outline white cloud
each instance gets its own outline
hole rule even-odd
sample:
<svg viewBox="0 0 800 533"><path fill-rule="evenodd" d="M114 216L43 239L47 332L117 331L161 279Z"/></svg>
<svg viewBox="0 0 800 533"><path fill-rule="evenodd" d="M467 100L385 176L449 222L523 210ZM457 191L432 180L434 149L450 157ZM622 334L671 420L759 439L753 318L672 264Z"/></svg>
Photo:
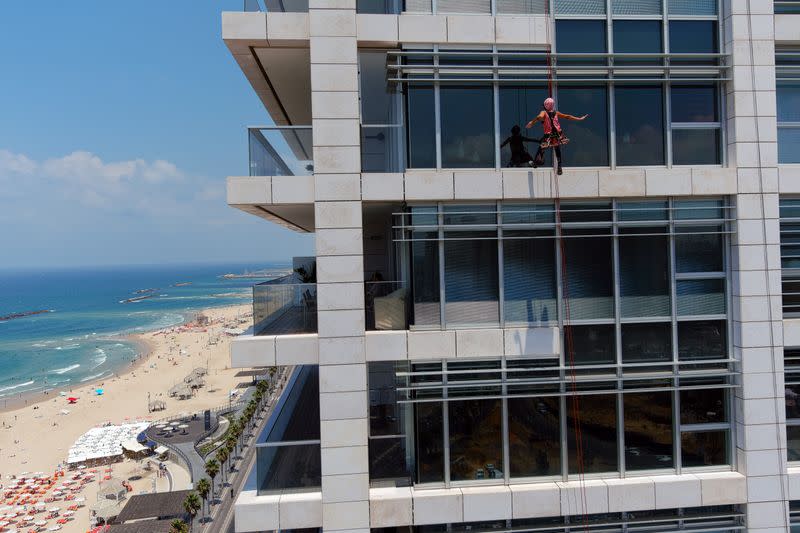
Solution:
<svg viewBox="0 0 800 533"><path fill-rule="evenodd" d="M1 177L7 174L14 174L27 175L32 173L36 167L36 163L32 160L23 154L16 154L4 149L0 149L0 177Z"/></svg>
<svg viewBox="0 0 800 533"><path fill-rule="evenodd" d="M122 209L134 207L147 210L152 209L160 212L180 210L179 201L181 196L180 185L185 182L186 175L173 163L163 160L147 161L143 159L135 159L106 162L90 151L75 151L65 156L37 161L23 154L0 149L0 179L25 176L29 187L38 194L54 195L75 200L86 207L101 209Z"/></svg>

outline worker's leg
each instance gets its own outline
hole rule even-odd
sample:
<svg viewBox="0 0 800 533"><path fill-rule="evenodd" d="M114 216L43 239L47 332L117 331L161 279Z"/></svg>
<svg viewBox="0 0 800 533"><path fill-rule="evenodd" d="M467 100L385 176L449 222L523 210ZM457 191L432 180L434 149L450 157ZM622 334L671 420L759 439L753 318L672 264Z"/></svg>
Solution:
<svg viewBox="0 0 800 533"><path fill-rule="evenodd" d="M557 162L557 172L560 176L562 173L562 157L561 148L558 144L554 148L554 154L556 158Z"/></svg>

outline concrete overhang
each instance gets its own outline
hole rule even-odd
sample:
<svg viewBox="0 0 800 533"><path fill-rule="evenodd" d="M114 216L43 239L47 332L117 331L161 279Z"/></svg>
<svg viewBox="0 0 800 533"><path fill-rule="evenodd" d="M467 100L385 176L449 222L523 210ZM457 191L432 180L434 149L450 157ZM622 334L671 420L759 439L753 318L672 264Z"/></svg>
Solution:
<svg viewBox="0 0 800 533"><path fill-rule="evenodd" d="M227 203L231 206L298 232L310 233L315 231L314 203L314 176L245 176L245 177L227 177Z"/></svg>

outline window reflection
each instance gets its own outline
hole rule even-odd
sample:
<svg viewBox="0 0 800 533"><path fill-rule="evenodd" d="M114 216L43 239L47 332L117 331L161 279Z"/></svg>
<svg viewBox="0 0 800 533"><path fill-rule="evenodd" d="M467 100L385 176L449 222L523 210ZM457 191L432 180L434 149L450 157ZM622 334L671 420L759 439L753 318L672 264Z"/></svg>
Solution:
<svg viewBox="0 0 800 533"><path fill-rule="evenodd" d="M663 97L661 87L649 87L617 86L615 90L617 164L629 166L638 165L661 165L665 163L663 111Z"/></svg>
<svg viewBox="0 0 800 533"><path fill-rule="evenodd" d="M448 232L447 236L454 240L445 240L445 317L448 324L472 324L499 323L498 269L496 233L476 232Z"/></svg>
<svg viewBox="0 0 800 533"><path fill-rule="evenodd" d="M672 345L671 336L672 328L670 323L647 323L643 324L622 324L622 354L623 362L645 362L668 361L672 359Z"/></svg>
<svg viewBox="0 0 800 533"><path fill-rule="evenodd" d="M669 468L673 467L672 396L671 392L655 392L653 393L629 393L623 395L625 434L625 457L627 470L643 470Z"/></svg>
<svg viewBox="0 0 800 533"><path fill-rule="evenodd" d="M409 167L418 168L436 168L437 164L436 157L436 133L434 93L434 86L420 86L414 85L407 88L408 149Z"/></svg>
<svg viewBox="0 0 800 533"><path fill-rule="evenodd" d="M556 271L554 241L535 237L551 236L553 232L527 232L505 231L503 247L504 307L506 322L526 324L546 324L557 321L558 317L556 303ZM526 239L527 235L534 238Z"/></svg>
<svg viewBox="0 0 800 533"><path fill-rule="evenodd" d="M561 473L560 446L560 402L558 397L543 397L541 398L513 398L508 400L508 417L510 460L510 476L515 477L523 477L557 475Z"/></svg>
<svg viewBox="0 0 800 533"><path fill-rule="evenodd" d="M564 112L579 116L587 113L590 117L584 121L571 121L565 125L565 130L570 140L570 144L562 147L567 165L575 167L590 166L609 166L608 99L607 87L586 86L576 87L563 86L558 89L558 108Z"/></svg>
<svg viewBox="0 0 800 533"><path fill-rule="evenodd" d="M502 409L500 400L471 400L449 402L450 460L450 480L503 479L503 455L502 451L501 426Z"/></svg>
<svg viewBox="0 0 800 533"><path fill-rule="evenodd" d="M684 390L680 392L681 424L695 424L722 423L727 421L727 407L726 394L724 389L719 389L710 388L706 389L696 389Z"/></svg>
<svg viewBox="0 0 800 533"><path fill-rule="evenodd" d="M495 166L495 150L493 90L491 86L482 85L469 87L463 86L442 86L440 90L441 112L442 165L446 168L483 168Z"/></svg>
<svg viewBox="0 0 800 533"><path fill-rule="evenodd" d="M652 234L666 231L664 227L638 228L634 230L621 229L623 236L619 240L620 312L622 317L670 316L670 315L668 237ZM643 236L631 236L637 233L647 234Z"/></svg>
<svg viewBox="0 0 800 533"><path fill-rule="evenodd" d="M414 315L414 324L422 326L440 324L440 308L438 234L434 232L414 232L412 236L414 240L411 244L412 258L413 305Z"/></svg>
<svg viewBox="0 0 800 533"><path fill-rule="evenodd" d="M616 415L617 411L616 395L591 395L579 397L579 411L580 429L582 437L583 473L593 473L614 471L618 468L616 431L617 425ZM577 451L577 442L575 434L575 420L572 414L572 398L567 398L567 430L569 445L568 465L570 474L574 474L581 471L578 460Z"/></svg>
<svg viewBox="0 0 800 533"><path fill-rule="evenodd" d="M728 464L727 456L728 456L729 439L727 431L685 432L681 434L681 451L682 463L684 467L693 467L723 465Z"/></svg>
<svg viewBox="0 0 800 533"><path fill-rule="evenodd" d="M444 481L443 428L442 404L438 402L430 402L428 403L418 403L414 405L416 426L415 430L416 440L416 453L417 481L420 483Z"/></svg>
<svg viewBox="0 0 800 533"><path fill-rule="evenodd" d="M699 320L699 321L678 322L678 351L680 360L705 359L725 359L728 353L727 346L727 323L723 320Z"/></svg>
<svg viewBox="0 0 800 533"><path fill-rule="evenodd" d="M614 324L604 324L602 325L582 325L570 326L573 345L574 360L576 365L595 365L612 364L616 361L615 338Z"/></svg>
<svg viewBox="0 0 800 533"><path fill-rule="evenodd" d="M613 316L613 307L612 240L607 237L573 237L565 239L565 253L567 260L567 283L570 301L571 318L576 319L609 318ZM593 233L608 234L602 230L581 229L564 231L565 235L589 235Z"/></svg>

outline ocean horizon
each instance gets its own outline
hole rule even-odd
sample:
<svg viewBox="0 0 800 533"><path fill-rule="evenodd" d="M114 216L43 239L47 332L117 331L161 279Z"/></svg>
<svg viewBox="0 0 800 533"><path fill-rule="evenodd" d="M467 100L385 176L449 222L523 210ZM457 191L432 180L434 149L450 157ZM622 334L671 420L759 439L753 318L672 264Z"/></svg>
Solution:
<svg viewBox="0 0 800 533"><path fill-rule="evenodd" d="M150 265L123 267L68 267L57 269L0 270L0 317L20 313L49 311L0 322L0 400L51 389L77 386L112 375L125 367L140 355L138 344L125 340L124 336L179 325L190 315L204 309L252 302L252 284L280 275L291 269L291 261L256 264ZM263 278L221 278L223 274L266 269L267 273Z"/></svg>

